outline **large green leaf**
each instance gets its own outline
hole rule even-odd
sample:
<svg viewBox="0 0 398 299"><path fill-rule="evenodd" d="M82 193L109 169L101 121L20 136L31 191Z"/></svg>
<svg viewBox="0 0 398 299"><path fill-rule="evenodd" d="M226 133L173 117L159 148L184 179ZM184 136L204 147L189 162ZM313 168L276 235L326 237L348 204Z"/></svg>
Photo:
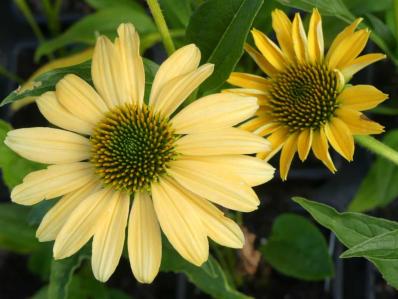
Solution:
<svg viewBox="0 0 398 299"><path fill-rule="evenodd" d="M186 28L188 24L190 17L192 13L191 0L160 0L159 2L164 14L166 18L167 24L172 28Z"/></svg>
<svg viewBox="0 0 398 299"><path fill-rule="evenodd" d="M353 200L350 204L348 208L349 211L360 212L368 211L378 207L384 207L398 196L398 171L398 166L379 156L373 164L365 178L362 182ZM392 130L386 134L383 140L383 143L395 149L398 149L398 130Z"/></svg>
<svg viewBox="0 0 398 299"><path fill-rule="evenodd" d="M10 190L16 185L22 182L23 177L32 171L40 169L44 167L43 165L29 161L21 157L15 153L4 144L4 140L8 131L12 129L10 125L2 120L0 120L0 166L3 179L4 182Z"/></svg>
<svg viewBox="0 0 398 299"><path fill-rule="evenodd" d="M60 260L53 260L51 266L51 270L48 291L48 298L64 299L68 298L69 287L74 273L80 266L84 260L89 258L90 256L86 249L87 247L70 257Z"/></svg>
<svg viewBox="0 0 398 299"><path fill-rule="evenodd" d="M336 236L346 247L350 248L382 234L390 232L398 229L398 223L384 219L370 216L364 214L348 212L342 213L337 212L335 209L326 205L304 199L305 198L296 197L292 199L310 213L314 219L327 228L334 232ZM377 258L368 258L379 270L387 282L394 287L398 289L398 260L388 260Z"/></svg>
<svg viewBox="0 0 398 299"><path fill-rule="evenodd" d="M194 43L200 48L202 56L202 62L207 62L215 64L215 69L213 74L201 86L201 91L208 91L217 89L223 84L236 65L243 52L243 47L254 19L264 0L229 0L227 6L225 0L210 0L205 2L195 11L190 20L186 33L188 41Z"/></svg>
<svg viewBox="0 0 398 299"><path fill-rule="evenodd" d="M132 2L130 5L114 5L91 14L76 22L64 32L55 38L44 42L39 46L35 54L35 59L38 59L43 56L51 53L65 46L76 43L90 44L94 44L96 37L96 33L104 34L112 38L116 35L116 30L120 23L132 23L140 34L144 35L144 34L156 32L157 30L152 20L141 6L136 3Z"/></svg>
<svg viewBox="0 0 398 299"><path fill-rule="evenodd" d="M142 10L142 7L139 6L135 0L85 0L85 2L86 2L94 8L98 10L115 6L128 6L132 9L138 9Z"/></svg>
<svg viewBox="0 0 398 299"><path fill-rule="evenodd" d="M357 15L361 15L372 12L384 11L392 7L392 4L393 0L377 0L379 1L371 0L344 0L345 5L354 13Z"/></svg>
<svg viewBox="0 0 398 299"><path fill-rule="evenodd" d="M74 74L78 76L84 80L91 83L91 61L86 61L86 62L76 65L69 67L56 69L45 73L37 77L33 82L33 88L22 91L22 92L17 90L12 92L2 101L0 105L3 105L17 101L26 97L34 96L39 96L47 91L54 90L57 83L60 80L67 74ZM145 75L146 93L149 92L150 87L157 70L158 66L157 64L147 59L144 59Z"/></svg>
<svg viewBox="0 0 398 299"><path fill-rule="evenodd" d="M302 216L291 214L282 214L274 222L270 236L266 243L260 249L263 254L264 259L272 265L277 270L288 276L306 280L321 280L333 276L333 266L331 258L328 252L327 244L322 234L315 225Z"/></svg>
<svg viewBox="0 0 398 299"><path fill-rule="evenodd" d="M163 240L163 248L161 270L168 272L184 273L192 283L204 292L218 299L247 299L251 298L237 291L229 284L223 271L218 262L210 255L209 260L200 267L195 266L183 259L170 245L167 240Z"/></svg>

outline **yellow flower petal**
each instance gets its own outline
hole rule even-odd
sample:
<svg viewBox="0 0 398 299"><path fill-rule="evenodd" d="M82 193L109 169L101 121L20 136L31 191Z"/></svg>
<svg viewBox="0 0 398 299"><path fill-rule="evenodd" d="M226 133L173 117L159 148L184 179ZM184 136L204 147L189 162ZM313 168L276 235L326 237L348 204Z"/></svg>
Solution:
<svg viewBox="0 0 398 299"><path fill-rule="evenodd" d="M330 55L328 62L329 67L332 69L342 69L351 64L354 59L361 53L365 46L368 40L370 33L367 29L363 29L358 31L347 37L338 44L335 49Z"/></svg>
<svg viewBox="0 0 398 299"><path fill-rule="evenodd" d="M203 133L188 135L181 138L175 143L177 152L186 155L211 155L234 154L250 154L269 150L269 143L264 139L252 133L236 128L227 128Z"/></svg>
<svg viewBox="0 0 398 299"><path fill-rule="evenodd" d="M90 163L86 162L79 162L77 163L54 165L50 166L46 169L32 172L25 177L22 183L13 188L11 194L11 198L13 202L24 205L33 205L45 199L51 199L71 192L85 185L94 178L94 172Z"/></svg>
<svg viewBox="0 0 398 299"><path fill-rule="evenodd" d="M384 127L379 124L368 119L365 115L360 112L348 108L340 107L336 112L337 117L341 119L348 127L353 135L360 135L379 134L384 132Z"/></svg>
<svg viewBox="0 0 398 299"><path fill-rule="evenodd" d="M112 197L108 198L109 202L108 207L101 215L101 219L96 226L92 246L92 257L91 261L93 273L96 279L102 282L106 282L115 270L119 262L123 250L127 220L129 212L129 208L130 198L128 194L123 192L114 192Z"/></svg>
<svg viewBox="0 0 398 299"><path fill-rule="evenodd" d="M262 137L266 136L273 133L274 132L278 129L280 128L280 124L275 122L271 122L267 123L253 131L253 133Z"/></svg>
<svg viewBox="0 0 398 299"><path fill-rule="evenodd" d="M279 44L284 54L293 62L295 61L295 54L292 41L292 23L287 16L282 10L276 9L272 13L272 27L276 35Z"/></svg>
<svg viewBox="0 0 398 299"><path fill-rule="evenodd" d="M272 179L275 169L271 165L264 161L255 157L248 156L244 155L223 155L221 156L196 156L186 157L188 160L192 160L197 161L208 163L218 168L223 169L229 169L234 175L239 177L243 179L249 186L255 186L260 185ZM183 160L185 157L181 157Z"/></svg>
<svg viewBox="0 0 398 299"><path fill-rule="evenodd" d="M238 95L225 93L220 93L207 96L197 100L178 113L171 121L174 129L177 134L189 134L203 132L211 130L231 127L253 116L258 108L256 97L243 97Z"/></svg>
<svg viewBox="0 0 398 299"><path fill-rule="evenodd" d="M279 152L283 145L286 141L289 135L289 131L288 128L284 127L280 127L280 128L274 131L267 139L270 143L271 145L271 151L265 152L257 156L261 159L266 159L267 161L271 159L277 152Z"/></svg>
<svg viewBox="0 0 398 299"><path fill-rule="evenodd" d="M269 76L272 77L272 75L276 73L277 71L267 60L262 54L248 44L246 43L244 46L245 51L248 53L262 71Z"/></svg>
<svg viewBox="0 0 398 299"><path fill-rule="evenodd" d="M72 131L82 134L90 135L92 132L93 124L77 117L71 113L63 106L60 103L56 97L55 92L47 92L40 96L36 101L36 102L41 113L49 122L61 128Z"/></svg>
<svg viewBox="0 0 398 299"><path fill-rule="evenodd" d="M159 225L152 200L146 192L136 192L130 215L128 231L128 250L131 267L134 275L137 280L142 283L151 283L156 276L159 270L161 261L162 251L161 234ZM162 196L160 200L164 199Z"/></svg>
<svg viewBox="0 0 398 299"><path fill-rule="evenodd" d="M209 250L209 246L205 229L198 214L195 211L186 194L177 185L171 178L163 178L157 183L153 183L152 188L153 204L162 230L172 245L180 254L184 258L196 266L201 266L208 258Z"/></svg>
<svg viewBox="0 0 398 299"><path fill-rule="evenodd" d="M358 72L367 66L373 63L386 58L386 54L376 53L370 53L372 54L367 54L360 56L356 58L341 69L341 73L342 73L346 81L348 82L354 74Z"/></svg>
<svg viewBox="0 0 398 299"><path fill-rule="evenodd" d="M239 128L249 131L254 131L262 126L266 123L271 121L271 117L269 116L257 116L239 126Z"/></svg>
<svg viewBox="0 0 398 299"><path fill-rule="evenodd" d="M323 60L324 50L324 44L322 26L322 22L321 17L318 10L314 7L310 21L309 29L308 34L308 50L309 60L311 63L315 63L319 62Z"/></svg>
<svg viewBox="0 0 398 299"><path fill-rule="evenodd" d="M313 132L313 136L312 149L314 154L318 159L322 161L325 166L333 173L337 171L330 156L328 149L328 142L323 128L320 129Z"/></svg>
<svg viewBox="0 0 398 299"><path fill-rule="evenodd" d="M36 232L36 236L41 242L54 240L65 223L70 216L78 205L89 196L99 190L101 186L97 179L95 179L78 189L64 196L46 213L39 226Z"/></svg>
<svg viewBox="0 0 398 299"><path fill-rule="evenodd" d="M199 216L204 226L208 236L214 241L221 245L233 248L242 248L244 243L244 236L242 231L238 225L233 221L227 217L225 217L223 212L222 212L212 204L208 201L192 193L187 190L185 190L195 211Z"/></svg>
<svg viewBox="0 0 398 299"><path fill-rule="evenodd" d="M160 112L167 117L171 115L185 100L197 87L211 75L214 69L214 64L204 64L197 69L187 74L182 75L171 80L165 83L162 88L158 95L158 100L154 103L154 107L155 111Z"/></svg>
<svg viewBox="0 0 398 299"><path fill-rule="evenodd" d="M138 34L132 24L121 24L117 30L119 38L115 43L115 47L120 61L121 62L118 77L118 87L121 91L122 95L121 102L126 103L142 104L145 90L145 77L143 61L139 51L140 49L140 43Z"/></svg>
<svg viewBox="0 0 398 299"><path fill-rule="evenodd" d="M328 139L331 144L336 151L346 159L349 161L353 161L354 147L354 141L351 132L347 126L343 121L336 117L333 117L330 122L325 124L325 132Z"/></svg>
<svg viewBox="0 0 398 299"><path fill-rule="evenodd" d="M346 88L338 95L337 100L345 108L347 108L360 111L372 109L387 99L388 99L388 95L383 93L372 85L357 85L351 86Z"/></svg>
<svg viewBox="0 0 398 299"><path fill-rule="evenodd" d="M260 76L249 74L248 73L232 72L229 77L227 81L229 84L240 87L254 89L265 91L269 89L271 85L270 81Z"/></svg>
<svg viewBox="0 0 398 299"><path fill-rule="evenodd" d="M108 110L107 106L101 98L89 84L75 75L71 74L66 76L57 83L56 88L56 95L61 105L65 107L68 111L80 119L90 123L93 125L97 124L103 117L103 116Z"/></svg>
<svg viewBox="0 0 398 299"><path fill-rule="evenodd" d="M283 71L286 63L284 55L276 44L269 39L265 34L258 30L254 29L252 31L253 38L257 47L266 59L275 69L279 71Z"/></svg>
<svg viewBox="0 0 398 299"><path fill-rule="evenodd" d="M302 22L301 18L299 13L296 13L292 24L292 35L293 45L297 60L301 63L306 63L308 60L308 52L307 39Z"/></svg>
<svg viewBox="0 0 398 299"><path fill-rule="evenodd" d="M298 137L297 144L298 153L299 157L302 161L306 160L307 157L311 148L313 136L313 130L311 129L305 129L300 132L300 133Z"/></svg>
<svg viewBox="0 0 398 299"><path fill-rule="evenodd" d="M194 71L198 68L200 62L201 56L200 50L194 44L190 44L181 48L176 51L166 60L161 64L156 74L155 78L153 82L152 87L149 104L154 105L159 100L159 95L161 90L163 89L164 85L175 78L185 75Z"/></svg>
<svg viewBox="0 0 398 299"><path fill-rule="evenodd" d="M75 253L89 241L97 229L97 225L103 221L102 217L110 205L110 201L114 192L110 189L103 189L94 193L81 202L68 219L56 238L53 249L53 254L55 259L60 259L68 257Z"/></svg>
<svg viewBox="0 0 398 299"><path fill-rule="evenodd" d="M96 89L109 107L110 108L124 103L124 98L125 94L122 86L119 85L120 79L120 75L122 67L122 63L115 47L109 39L104 36L100 36L97 40L93 55L91 72L94 85ZM129 54L133 56L133 53Z"/></svg>
<svg viewBox="0 0 398 299"><path fill-rule="evenodd" d="M282 148L280 159L280 175L282 179L282 180L286 180L290 167L292 161L297 150L297 140L298 134L296 133L292 133L287 139Z"/></svg>
<svg viewBox="0 0 398 299"><path fill-rule="evenodd" d="M255 97L257 98L257 102L260 106L268 104L270 98L267 92L262 90L246 88L228 88L230 89L226 89L222 90L222 93L229 93L237 95L251 97Z"/></svg>
<svg viewBox="0 0 398 299"><path fill-rule="evenodd" d="M14 151L23 157L27 159L41 163L50 164L56 164L78 162L89 158L91 154L91 147L88 139L77 134L65 130L42 127L37 127L35 128L26 128L13 130L8 132L4 143Z"/></svg>
<svg viewBox="0 0 398 299"><path fill-rule="evenodd" d="M227 208L240 211L252 211L256 209L259 204L258 198L254 191L241 179L228 170L215 167L206 163L185 159L176 161L170 162L168 172L172 177L184 187L194 193Z"/></svg>

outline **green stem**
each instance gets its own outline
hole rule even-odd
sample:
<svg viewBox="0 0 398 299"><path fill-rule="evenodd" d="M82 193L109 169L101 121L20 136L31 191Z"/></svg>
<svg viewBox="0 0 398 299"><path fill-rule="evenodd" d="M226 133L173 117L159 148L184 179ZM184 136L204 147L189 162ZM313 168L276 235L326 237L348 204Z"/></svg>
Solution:
<svg viewBox="0 0 398 299"><path fill-rule="evenodd" d="M7 69L0 65L0 75L5 77L20 84L22 84L23 80L21 78L14 74L8 71Z"/></svg>
<svg viewBox="0 0 398 299"><path fill-rule="evenodd" d="M23 14L33 31L39 42L42 43L45 39L43 34L35 19L34 18L32 13L28 5L25 0L14 0L14 2Z"/></svg>
<svg viewBox="0 0 398 299"><path fill-rule="evenodd" d="M363 147L368 149L374 153L398 165L398 152L373 137L365 135L362 136L358 135L359 136L355 136L355 141L360 145Z"/></svg>
<svg viewBox="0 0 398 299"><path fill-rule="evenodd" d="M42 4L43 8L48 24L48 26L50 30L52 35L55 36L59 34L60 30L60 25L58 16L59 10L59 6L61 2L62 1L57 1L53 6L50 1L51 0L42 0Z"/></svg>
<svg viewBox="0 0 398 299"><path fill-rule="evenodd" d="M394 34L397 39L398 35L398 0L393 0L394 17L394 24L395 30Z"/></svg>
<svg viewBox="0 0 398 299"><path fill-rule="evenodd" d="M154 19L160 33L166 50L169 56L175 51L175 47L172 39L167 25L159 4L157 0L147 0L148 5L152 15Z"/></svg>

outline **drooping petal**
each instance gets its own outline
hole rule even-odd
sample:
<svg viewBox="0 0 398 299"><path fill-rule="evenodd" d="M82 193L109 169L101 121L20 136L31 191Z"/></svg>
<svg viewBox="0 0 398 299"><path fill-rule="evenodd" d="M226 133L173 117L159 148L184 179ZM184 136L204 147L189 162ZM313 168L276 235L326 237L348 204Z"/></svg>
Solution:
<svg viewBox="0 0 398 299"><path fill-rule="evenodd" d="M280 159L280 175L282 179L282 180L286 180L290 167L292 161L297 150L297 139L298 135L297 133L293 133L288 137L282 148Z"/></svg>
<svg viewBox="0 0 398 299"><path fill-rule="evenodd" d="M208 236L213 240L221 245L233 248L242 248L244 243L244 236L239 226L233 221L227 217L216 207L208 201L202 198L187 190L184 190L190 201L203 224Z"/></svg>
<svg viewBox="0 0 398 299"><path fill-rule="evenodd" d="M284 55L277 45L271 40L263 33L259 30L253 29L252 31L252 35L255 42L256 46L267 60L275 69L282 72L285 68L286 63L286 59Z"/></svg>
<svg viewBox="0 0 398 299"><path fill-rule="evenodd" d="M360 112L348 108L340 107L336 112L336 116L342 120L348 127L353 135L360 135L379 134L384 132L384 127L377 123L368 119L365 115Z"/></svg>
<svg viewBox="0 0 398 299"><path fill-rule="evenodd" d="M321 17L318 10L315 8L313 10L310 22L308 34L308 50L309 60L311 63L315 63L319 62L323 60L324 50L324 44L322 26L322 22Z"/></svg>
<svg viewBox="0 0 398 299"><path fill-rule="evenodd" d="M104 116L103 115L109 110L103 100L89 84L77 76L72 74L69 74L59 81L56 86L56 95L61 105L65 107L68 111L80 119L90 123L93 125L97 124Z"/></svg>
<svg viewBox="0 0 398 299"><path fill-rule="evenodd" d="M209 164L221 169L228 169L236 176L240 177L250 186L255 186L260 185L272 179L275 169L271 165L264 161L255 157L248 156L244 155L224 155L220 156L196 156L186 157L189 159L209 163ZM185 159L182 156L181 159Z"/></svg>
<svg viewBox="0 0 398 299"><path fill-rule="evenodd" d="M170 242L182 257L195 265L200 266L208 259L209 247L206 231L201 221L192 205L186 195L181 188L178 188L176 182L169 178L163 178L157 183L153 183L151 187L154 207L162 230Z"/></svg>
<svg viewBox="0 0 398 299"><path fill-rule="evenodd" d="M282 10L276 9L272 13L272 27L276 35L279 44L284 54L288 57L290 61L295 62L295 54L292 41L292 23L287 16Z"/></svg>
<svg viewBox="0 0 398 299"><path fill-rule="evenodd" d="M154 279L159 271L161 260L162 251L161 234L159 225L156 214L154 209L152 200L147 192L137 192L134 199L129 221L128 234L128 250L131 267L134 275L137 280L142 283L151 283Z"/></svg>
<svg viewBox="0 0 398 299"><path fill-rule="evenodd" d="M286 140L289 134L289 129L285 127L281 127L277 129L267 138L268 142L270 142L271 146L271 150L267 152L263 152L257 155L260 159L270 160L282 147Z"/></svg>
<svg viewBox="0 0 398 299"><path fill-rule="evenodd" d="M313 130L311 129L305 129L300 132L300 133L298 137L297 144L297 148L299 157L302 161L306 160L307 157L311 148L313 136Z"/></svg>
<svg viewBox="0 0 398 299"><path fill-rule="evenodd" d="M171 121L174 128L177 134L190 134L231 127L244 121L254 115L254 114L258 108L256 97L243 97L238 95L225 93L220 93L207 96L197 100L179 112Z"/></svg>
<svg viewBox="0 0 398 299"><path fill-rule="evenodd" d="M229 84L240 87L245 88L255 89L263 91L265 91L269 89L271 85L271 82L263 77L251 74L245 73L236 72L232 72L229 77L227 81Z"/></svg>
<svg viewBox="0 0 398 299"><path fill-rule="evenodd" d="M387 99L388 99L388 94L385 94L373 86L371 85L356 85L345 88L337 97L337 102L341 103L344 108L347 108L360 111L372 109Z"/></svg>
<svg viewBox="0 0 398 299"><path fill-rule="evenodd" d="M296 13L293 21L292 28L292 35L293 45L297 60L301 63L304 63L308 61L308 52L307 39L302 22L301 18L299 13Z"/></svg>
<svg viewBox="0 0 398 299"><path fill-rule="evenodd" d="M222 90L222 93L231 93L237 95L249 97L256 97L258 105L263 106L268 104L269 102L270 97L267 91L257 90L259 89L241 88L228 88L230 89L226 89Z"/></svg>
<svg viewBox="0 0 398 299"><path fill-rule="evenodd" d="M343 121L336 117L333 117L330 122L325 124L325 132L328 139L331 144L336 151L349 161L353 161L354 147L354 142L353 137L351 132L347 126Z"/></svg>
<svg viewBox="0 0 398 299"><path fill-rule="evenodd" d="M68 219L56 238L53 249L53 254L55 259L60 259L68 257L72 255L88 242L104 219L103 218L104 213L109 209L110 201L114 192L110 189L103 189L94 193L81 202Z"/></svg>
<svg viewBox="0 0 398 299"><path fill-rule="evenodd" d="M115 41L115 46L120 62L121 62L118 77L118 87L121 91L122 95L121 102L126 103L142 104L145 90L145 75L143 61L139 51L140 49L140 42L138 34L132 24L121 24L117 30L119 39Z"/></svg>
<svg viewBox="0 0 398 299"><path fill-rule="evenodd" d="M265 124L272 121L272 120L271 116L257 116L239 126L239 128L252 132L263 126Z"/></svg>
<svg viewBox="0 0 398 299"><path fill-rule="evenodd" d="M226 128L202 133L187 135L181 138L175 142L176 150L178 153L186 155L211 155L234 154L250 154L269 150L270 148L268 141L254 134L238 128Z"/></svg>
<svg viewBox="0 0 398 299"><path fill-rule="evenodd" d="M159 99L159 95L161 90L163 89L164 85L175 78L185 75L194 71L198 68L200 62L201 56L200 50L193 44L189 44L179 49L172 54L167 60L162 63L157 72L155 78L153 82L152 87L149 103L153 106Z"/></svg>
<svg viewBox="0 0 398 299"><path fill-rule="evenodd" d="M199 161L185 159L176 161L170 162L168 172L172 177L184 187L194 193L227 208L240 211L252 211L256 209L259 204L258 198L254 191L239 177L234 175L231 170L221 169Z"/></svg>
<svg viewBox="0 0 398 299"><path fill-rule="evenodd" d="M90 152L91 148L88 139L75 133L59 129L43 127L38 127L34 128L26 128L13 130L8 132L4 143L14 151L23 157L27 159L41 163L50 164L59 164L76 162L84 160L90 157Z"/></svg>
<svg viewBox="0 0 398 299"><path fill-rule="evenodd" d="M214 69L214 65L209 63L201 66L197 69L187 74L182 75L171 80L165 83L160 91L158 95L158 100L153 104L155 111L162 113L166 117L170 116L185 100L197 87L211 75Z"/></svg>
<svg viewBox="0 0 398 299"><path fill-rule="evenodd" d="M314 154L318 159L322 161L325 166L333 173L337 171L330 156L328 149L328 142L323 128L320 129L313 132L313 136L312 149Z"/></svg>
<svg viewBox="0 0 398 299"><path fill-rule="evenodd" d="M129 206L130 198L128 194L124 192L114 192L112 197L108 198L109 201L108 206L101 215L101 219L96 226L92 246L92 257L91 261L93 273L96 279L102 282L106 282L115 270L122 254L125 237L125 233L129 211Z"/></svg>
<svg viewBox="0 0 398 299"><path fill-rule="evenodd" d="M262 54L248 44L246 43L244 46L245 51L248 53L262 71L269 76L272 77L277 71L267 60Z"/></svg>
<svg viewBox="0 0 398 299"><path fill-rule="evenodd" d="M61 229L75 209L80 203L92 194L99 190L101 186L97 179L95 179L78 189L62 197L46 214L42 220L36 232L36 237L42 242L55 240L56 237Z"/></svg>
<svg viewBox="0 0 398 299"><path fill-rule="evenodd" d="M45 93L38 98L36 102L41 113L50 123L64 129L76 132L82 134L90 135L93 128L93 124L74 115L70 112L63 106L60 103L56 97L55 92L50 91Z"/></svg>
<svg viewBox="0 0 398 299"><path fill-rule="evenodd" d="M104 100L109 108L116 106L123 103L124 94L123 93L123 88L120 88L119 84L122 66L121 65L122 63L115 47L109 39L104 36L100 36L97 40L93 55L91 72L94 85L96 89Z"/></svg>
<svg viewBox="0 0 398 299"><path fill-rule="evenodd" d="M32 172L25 177L22 183L13 188L11 194L11 198L13 202L23 205L33 205L45 199L50 199L58 197L76 190L91 181L94 177L94 172L91 164L87 162L79 162L68 164L52 165L45 169Z"/></svg>
<svg viewBox="0 0 398 299"><path fill-rule="evenodd" d="M367 54L360 56L356 58L341 69L341 73L342 73L344 77L346 82L348 82L354 74L358 72L369 65L373 63L386 58L386 55L381 53L370 53L372 54Z"/></svg>

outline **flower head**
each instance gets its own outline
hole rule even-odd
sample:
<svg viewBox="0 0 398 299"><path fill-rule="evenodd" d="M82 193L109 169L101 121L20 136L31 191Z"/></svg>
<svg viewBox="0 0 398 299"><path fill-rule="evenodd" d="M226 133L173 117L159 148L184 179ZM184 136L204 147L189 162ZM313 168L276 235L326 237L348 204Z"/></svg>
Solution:
<svg viewBox="0 0 398 299"><path fill-rule="evenodd" d="M371 85L348 86L347 83L355 73L372 63L384 58L384 54L377 53L359 56L366 44L370 33L367 29L355 30L362 19L358 19L336 36L325 56L321 17L317 9L314 9L311 17L307 36L304 30L300 16L297 12L292 23L281 10L275 10L272 15L272 25L279 43L279 47L260 31L253 29L252 34L258 51L247 44L244 48L267 77L244 73L233 72L227 82L241 88L225 90L225 92L244 95L255 96L259 99L260 107L255 117L240 127L267 138L272 143L272 150L257 155L267 160L280 151L280 172L282 179L286 179L296 151L302 161L306 160L311 149L316 157L324 163L332 173L336 171L328 150L329 142L337 152L349 161L353 160L354 148L353 135L377 134L383 132L383 127L367 118L361 111L371 109L389 97Z"/></svg>
<svg viewBox="0 0 398 299"><path fill-rule="evenodd" d="M145 77L143 61L139 53L139 38L132 24L122 24L118 29L118 37L113 43L104 36L97 40L92 62L93 87L75 75L68 75L58 82L55 91L43 94L37 101L40 111L56 128L37 127L13 130L8 133L5 142L9 147L27 159L51 165L45 169L33 172L26 176L21 184L12 189L11 197L14 202L25 205L33 205L45 199L61 198L44 217L37 231L39 241L55 240L53 257L60 259L74 254L92 238L92 266L95 277L105 282L114 271L122 254L127 226L127 244L132 271L139 282L150 283L158 272L161 260L161 230L181 256L195 265L200 265L208 259L208 237L220 244L236 248L242 247L244 240L239 226L225 215L216 205L239 211L253 211L260 202L251 187L268 181L273 175L273 167L260 159L245 155L265 151L269 148L268 141L247 131L232 127L253 116L258 108L257 98L228 94L214 94L201 98L177 112L178 107L213 72L213 64L200 65L200 50L194 45L188 45L178 50L161 65L155 77L148 101L144 101Z"/></svg>

